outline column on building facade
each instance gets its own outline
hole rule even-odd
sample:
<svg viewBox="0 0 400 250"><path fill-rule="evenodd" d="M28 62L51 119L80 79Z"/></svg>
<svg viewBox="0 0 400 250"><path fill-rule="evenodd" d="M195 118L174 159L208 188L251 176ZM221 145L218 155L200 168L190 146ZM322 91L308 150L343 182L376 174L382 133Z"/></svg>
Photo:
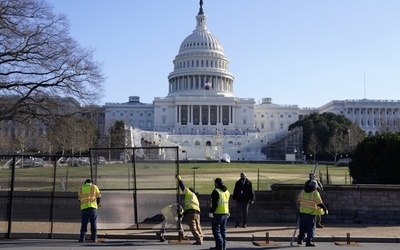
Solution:
<svg viewBox="0 0 400 250"><path fill-rule="evenodd" d="M178 116L177 117L174 122L176 126L179 122L179 105L175 105L174 108L174 115Z"/></svg>
<svg viewBox="0 0 400 250"><path fill-rule="evenodd" d="M377 108L377 127L379 128L381 124L380 125L382 117L381 116L381 108Z"/></svg>
<svg viewBox="0 0 400 250"><path fill-rule="evenodd" d="M372 121L372 127L375 128L376 127L375 120L375 108L372 108L372 109L371 113L372 111L371 115L372 119L371 117Z"/></svg>
<svg viewBox="0 0 400 250"><path fill-rule="evenodd" d="M211 112L211 106L209 105L207 105L208 112L207 116L208 114L207 121L207 125L211 125L211 118L210 120L211 116L210 114Z"/></svg>
<svg viewBox="0 0 400 250"><path fill-rule="evenodd" d="M202 123L202 105L199 105L199 124L201 127Z"/></svg>
<svg viewBox="0 0 400 250"><path fill-rule="evenodd" d="M174 92L178 91L178 83L177 78L175 78L173 79L174 83Z"/></svg>
<svg viewBox="0 0 400 250"><path fill-rule="evenodd" d="M221 125L222 115L222 105L218 105L217 108L217 125Z"/></svg>
<svg viewBox="0 0 400 250"><path fill-rule="evenodd" d="M229 106L231 107L231 115L230 113L231 119L231 124L235 124L236 126L235 121L236 117L235 113L235 109L233 105Z"/></svg>
<svg viewBox="0 0 400 250"><path fill-rule="evenodd" d="M187 105L187 111L186 109L187 114L186 118L187 116L186 120L187 118L187 125L189 125L191 120L190 117L190 111L189 113L190 109L190 105Z"/></svg>
<svg viewBox="0 0 400 250"><path fill-rule="evenodd" d="M188 120L189 118L189 123L187 124L192 125L193 125L193 105L189 105L189 106L188 110L190 111L189 113Z"/></svg>

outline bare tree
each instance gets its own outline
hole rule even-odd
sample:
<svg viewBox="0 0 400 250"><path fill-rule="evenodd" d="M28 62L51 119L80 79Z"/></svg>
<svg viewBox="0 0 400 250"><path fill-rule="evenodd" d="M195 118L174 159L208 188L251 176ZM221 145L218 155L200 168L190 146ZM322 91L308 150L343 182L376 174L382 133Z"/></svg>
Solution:
<svg viewBox="0 0 400 250"><path fill-rule="evenodd" d="M347 143L344 144L344 152L348 154L352 154L358 144L364 139L366 135L365 133L357 124L353 123L349 126L349 127L347 131ZM345 136L344 139L346 139Z"/></svg>
<svg viewBox="0 0 400 250"><path fill-rule="evenodd" d="M330 139L326 148L326 152L327 152L334 157L334 163L336 163L337 157L340 152L344 152L343 151L345 147L346 141L343 137L343 133L341 132L337 129L335 129L335 131L333 135Z"/></svg>
<svg viewBox="0 0 400 250"><path fill-rule="evenodd" d="M321 145L319 141L317 136L316 136L314 132L312 132L308 141L308 150L313 156L313 160L315 163L317 152L318 154L321 150Z"/></svg>
<svg viewBox="0 0 400 250"><path fill-rule="evenodd" d="M52 14L52 6L42 0L12 0L8 1L0 1L0 120L22 120L27 117L39 119L46 124L58 117L80 112L79 105L95 103L101 97L103 77L101 70L101 65L92 59L93 51L81 47L69 34L69 24L65 16Z"/></svg>
<svg viewBox="0 0 400 250"><path fill-rule="evenodd" d="M61 151L62 155L66 153L66 151L72 154L77 153L81 153L89 150L90 147L93 147L96 142L98 137L96 127L90 120L85 117L65 117L60 119L58 123L50 127L49 128L47 135L48 140L51 142L51 145L57 145L59 146L53 149L56 151Z"/></svg>

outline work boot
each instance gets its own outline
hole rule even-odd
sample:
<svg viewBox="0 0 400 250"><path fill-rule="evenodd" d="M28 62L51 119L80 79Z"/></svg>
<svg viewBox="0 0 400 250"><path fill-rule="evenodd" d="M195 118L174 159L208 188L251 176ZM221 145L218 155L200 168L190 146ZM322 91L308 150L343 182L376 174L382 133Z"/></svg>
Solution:
<svg viewBox="0 0 400 250"><path fill-rule="evenodd" d="M218 247L211 247L208 249L213 250L224 250L222 248Z"/></svg>
<svg viewBox="0 0 400 250"><path fill-rule="evenodd" d="M163 235L162 233L158 232L155 234L159 237L160 241L161 242L165 242L166 240Z"/></svg>
<svg viewBox="0 0 400 250"><path fill-rule="evenodd" d="M306 242L306 247L316 247L317 245L316 244L312 242L308 242L307 244Z"/></svg>
<svg viewBox="0 0 400 250"><path fill-rule="evenodd" d="M324 228L324 226L320 223L322 222L318 221L316 227L319 228Z"/></svg>
<svg viewBox="0 0 400 250"><path fill-rule="evenodd" d="M302 239L298 238L297 243L298 245L302 245L302 241L303 243Z"/></svg>

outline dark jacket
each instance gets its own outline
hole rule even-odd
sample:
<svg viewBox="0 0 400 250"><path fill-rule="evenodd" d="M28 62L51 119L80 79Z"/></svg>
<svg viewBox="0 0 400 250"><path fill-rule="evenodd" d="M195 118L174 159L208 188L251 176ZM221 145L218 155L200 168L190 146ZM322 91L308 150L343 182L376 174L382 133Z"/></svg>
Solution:
<svg viewBox="0 0 400 250"><path fill-rule="evenodd" d="M211 208L209 212L212 213L214 213L218 206L219 196L219 192L214 189L211 194ZM226 186L224 185L222 185L218 187L220 190L224 192L228 190Z"/></svg>
<svg viewBox="0 0 400 250"><path fill-rule="evenodd" d="M241 179L240 179L236 182L235 186L232 199L238 202L250 202L255 200L255 195L254 190L252 184L252 182L246 178L245 181L244 185Z"/></svg>

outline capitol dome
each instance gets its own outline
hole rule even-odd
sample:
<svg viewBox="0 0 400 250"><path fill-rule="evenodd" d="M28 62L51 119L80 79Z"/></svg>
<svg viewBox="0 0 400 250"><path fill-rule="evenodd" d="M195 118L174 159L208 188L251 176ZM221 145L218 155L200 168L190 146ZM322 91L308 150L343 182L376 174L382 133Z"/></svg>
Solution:
<svg viewBox="0 0 400 250"><path fill-rule="evenodd" d="M184 39L180 46L179 52L173 61L174 67L174 71L170 73L168 77L169 85L169 96L177 96L204 95L204 91L207 90L207 95L215 95L227 97L233 97L233 82L234 78L232 74L228 71L229 61L225 55L223 47L217 38L208 31L206 24L207 17L204 13L202 3L200 3L200 9L196 19L196 28L192 33Z"/></svg>

